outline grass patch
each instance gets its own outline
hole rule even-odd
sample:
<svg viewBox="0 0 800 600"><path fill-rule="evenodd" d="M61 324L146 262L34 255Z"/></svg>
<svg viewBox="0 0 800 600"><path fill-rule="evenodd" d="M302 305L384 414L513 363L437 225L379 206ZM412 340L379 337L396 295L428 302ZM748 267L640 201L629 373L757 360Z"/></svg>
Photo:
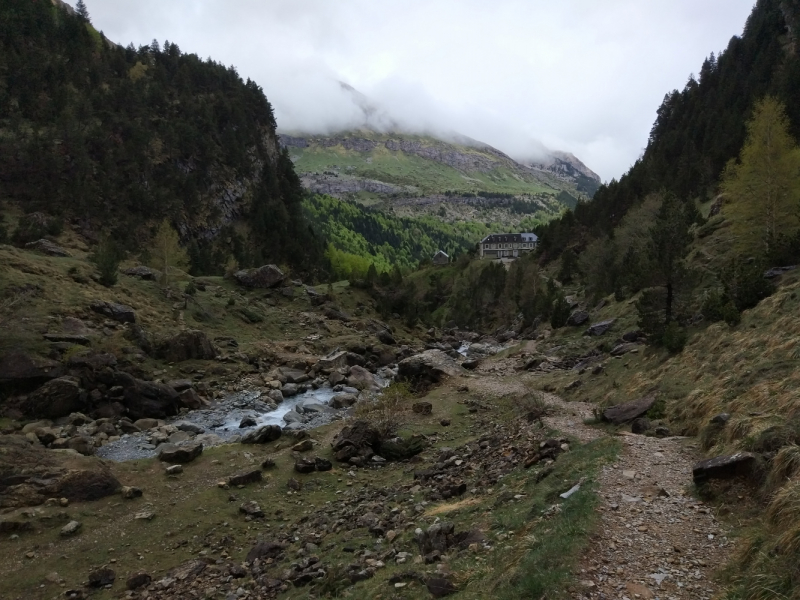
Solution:
<svg viewBox="0 0 800 600"><path fill-rule="evenodd" d="M596 525L598 516L595 510L598 503L595 476L601 466L614 460L620 449L619 440L610 437L600 439L575 447L569 452L561 455L553 466L553 471L537 483L536 473L524 472L507 477L505 485L525 497L518 501L511 501L492 510L492 524L498 538L513 539L513 543L497 542L499 547L477 570L473 565L472 578L465 588L462 597L469 598L491 597L496 599L541 598L555 599L569 597L566 587L574 582L573 570ZM581 489L564 501L558 496L582 480ZM469 564L456 562L455 566L470 569Z"/></svg>

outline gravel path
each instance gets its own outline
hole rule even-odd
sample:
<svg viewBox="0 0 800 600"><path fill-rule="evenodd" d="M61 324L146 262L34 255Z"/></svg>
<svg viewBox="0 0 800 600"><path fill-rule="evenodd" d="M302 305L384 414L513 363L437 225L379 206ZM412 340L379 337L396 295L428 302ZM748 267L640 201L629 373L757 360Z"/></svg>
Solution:
<svg viewBox="0 0 800 600"><path fill-rule="evenodd" d="M692 464L703 458L692 439L678 437L658 438L621 432L622 450L616 462L603 468L598 479L601 502L599 508L601 523L579 565L572 597L577 600L701 600L714 598L721 588L713 575L729 558L734 546L711 508L691 496ZM608 434L602 429L585 425L584 420L593 416L593 403L567 402L552 394L543 394L544 400L556 410L544 420L548 426L586 442ZM519 379L510 377L495 366L500 378L489 372L469 386L502 394L523 394L530 391Z"/></svg>

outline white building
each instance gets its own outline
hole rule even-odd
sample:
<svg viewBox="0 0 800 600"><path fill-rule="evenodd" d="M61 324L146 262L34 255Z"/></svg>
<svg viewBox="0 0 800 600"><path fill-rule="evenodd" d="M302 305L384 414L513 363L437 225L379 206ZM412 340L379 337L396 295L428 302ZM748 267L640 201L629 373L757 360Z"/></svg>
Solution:
<svg viewBox="0 0 800 600"><path fill-rule="evenodd" d="M504 233L502 234L492 234L484 238L480 243L480 258L498 259L501 258L516 258L523 254L534 250L538 241L538 237L533 233Z"/></svg>

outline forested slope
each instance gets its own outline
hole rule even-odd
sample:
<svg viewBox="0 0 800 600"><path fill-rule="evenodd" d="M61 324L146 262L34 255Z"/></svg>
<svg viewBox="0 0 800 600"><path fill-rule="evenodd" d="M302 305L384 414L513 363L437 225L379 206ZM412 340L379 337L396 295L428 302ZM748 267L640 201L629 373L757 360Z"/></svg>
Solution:
<svg viewBox="0 0 800 600"><path fill-rule="evenodd" d="M27 0L0 0L0 197L21 205L25 212L40 211L70 219L87 238L96 239L108 233L132 249L151 236L154 224L167 217L180 232L183 243L192 246L196 273L219 272L231 257L243 265L278 261L311 271L321 264L324 245L314 238L301 215L302 187L286 154L279 150L271 106L256 82L241 79L235 69L182 52L176 44L155 42L138 48L116 46L93 28L87 16L74 15L61 6Z"/></svg>

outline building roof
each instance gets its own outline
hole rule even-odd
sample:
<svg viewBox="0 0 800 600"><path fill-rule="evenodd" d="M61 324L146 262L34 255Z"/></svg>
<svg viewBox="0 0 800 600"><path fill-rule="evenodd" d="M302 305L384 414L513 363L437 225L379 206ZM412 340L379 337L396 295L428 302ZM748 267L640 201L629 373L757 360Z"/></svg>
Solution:
<svg viewBox="0 0 800 600"><path fill-rule="evenodd" d="M441 257L449 258L449 255L444 252L445 251L439 250L434 256L434 258L442 256Z"/></svg>
<svg viewBox="0 0 800 600"><path fill-rule="evenodd" d="M536 243L538 240L538 236L533 233L503 233L499 234L491 234L483 239L480 243L522 243L524 242L529 243L531 242Z"/></svg>

